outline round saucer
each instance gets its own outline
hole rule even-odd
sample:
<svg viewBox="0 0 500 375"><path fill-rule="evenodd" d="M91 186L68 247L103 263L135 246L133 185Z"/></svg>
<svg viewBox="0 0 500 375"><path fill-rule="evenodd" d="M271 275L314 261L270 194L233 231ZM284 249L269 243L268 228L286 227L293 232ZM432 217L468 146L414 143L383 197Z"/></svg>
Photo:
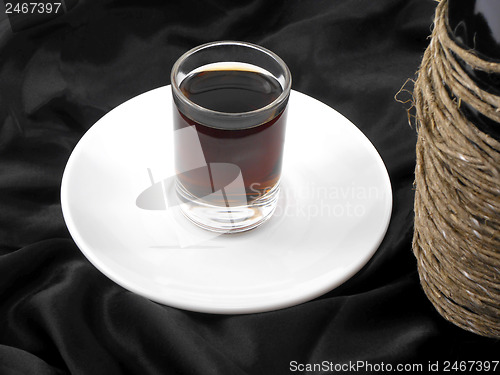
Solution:
<svg viewBox="0 0 500 375"><path fill-rule="evenodd" d="M350 121L328 106L306 95L292 90L290 98L281 187L278 205L271 219L257 229L237 234L217 234L198 228L184 217L174 199L174 185L172 107L170 85L142 94L122 104L100 119L82 138L73 151L65 169L61 189L61 200L64 217L71 235L82 252L100 271L125 288L159 303L193 311L228 314L261 312L288 307L314 298L342 284L358 271L372 256L383 239L389 223L392 209L392 193L389 177L383 162L373 145Z"/></svg>

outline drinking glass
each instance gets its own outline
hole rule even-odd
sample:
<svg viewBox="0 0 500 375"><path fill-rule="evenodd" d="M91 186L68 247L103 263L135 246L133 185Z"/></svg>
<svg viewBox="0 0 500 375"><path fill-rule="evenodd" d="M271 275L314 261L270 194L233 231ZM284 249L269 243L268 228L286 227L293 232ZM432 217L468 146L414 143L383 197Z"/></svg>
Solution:
<svg viewBox="0 0 500 375"><path fill-rule="evenodd" d="M176 191L183 214L198 226L215 232L226 233L242 232L257 227L271 217L278 200L286 125L287 105L291 87L291 73L281 58L267 49L251 43L236 41L217 41L196 47L183 54L174 64L171 74L171 84L174 108L174 153L176 173Z"/></svg>

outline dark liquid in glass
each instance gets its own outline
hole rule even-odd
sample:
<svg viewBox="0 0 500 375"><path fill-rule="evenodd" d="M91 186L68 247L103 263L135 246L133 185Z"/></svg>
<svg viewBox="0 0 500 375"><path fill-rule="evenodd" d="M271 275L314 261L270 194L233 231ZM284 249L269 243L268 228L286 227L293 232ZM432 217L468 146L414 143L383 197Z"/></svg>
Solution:
<svg viewBox="0 0 500 375"><path fill-rule="evenodd" d="M194 156L193 145L189 141L178 138L175 145L176 167L179 181L185 190L196 197L203 198L213 205L224 205L223 202L211 201L208 196L230 184L240 172L243 177L245 200L249 203L261 196L274 187L280 178L285 130L286 110L275 114L262 123L249 126L235 116L234 121L216 126L206 126L202 112L183 113L174 107L174 126L176 130L189 126L195 127L207 166L196 169L188 170ZM250 112L262 108L271 103L282 94L282 87L275 78L257 71L256 70L207 70L186 77L179 86L184 95L199 106L219 112L232 113ZM231 191L226 190L224 199L228 201L234 200L241 201L242 197L231 196ZM219 168L228 162L233 168ZM212 178L217 174L217 179Z"/></svg>

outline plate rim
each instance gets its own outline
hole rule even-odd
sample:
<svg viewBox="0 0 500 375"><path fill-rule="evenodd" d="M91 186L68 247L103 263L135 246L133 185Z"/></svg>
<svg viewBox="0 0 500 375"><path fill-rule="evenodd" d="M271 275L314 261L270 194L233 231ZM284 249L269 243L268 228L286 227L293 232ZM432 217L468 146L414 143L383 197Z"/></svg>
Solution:
<svg viewBox="0 0 500 375"><path fill-rule="evenodd" d="M68 190L74 163L85 144L85 140L91 137L99 129L99 123L105 123L105 116L125 105L129 102L147 94L152 95L156 92L170 90L170 84L152 89L128 99L108 112L98 120L81 136L70 155L65 166L61 182L60 195L62 212L65 223L72 238L87 260L103 274L111 280L126 289L155 302L168 306L196 312L216 314L249 314L273 311L298 305L315 299L337 288L349 280L364 267L378 250L386 235L392 219L393 201L394 201L392 185L387 168L380 154L374 145L364 133L351 121L335 109L317 99L296 90L291 90L291 95L298 98L302 96L315 101L321 105L325 106L337 116L349 124L362 140L365 145L375 157L378 166L382 172L384 183L388 198L384 207L384 215L385 224L377 240L373 242L372 248L361 257L354 267L350 268L348 272L332 281L324 283L311 292L263 303L258 306L220 306L206 305L202 307L190 300L181 301L168 298L170 296L159 296L133 284L127 283L122 276L98 257L94 256L95 251L88 249L73 219L69 205Z"/></svg>

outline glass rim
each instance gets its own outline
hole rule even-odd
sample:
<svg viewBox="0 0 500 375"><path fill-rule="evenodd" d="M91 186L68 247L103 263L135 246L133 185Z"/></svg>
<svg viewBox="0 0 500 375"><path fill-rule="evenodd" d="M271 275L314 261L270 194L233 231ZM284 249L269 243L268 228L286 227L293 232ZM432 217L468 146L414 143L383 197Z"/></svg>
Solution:
<svg viewBox="0 0 500 375"><path fill-rule="evenodd" d="M176 97L186 105L193 107L200 111L211 113L218 116L237 117L246 117L255 115L278 106L287 100L291 89L291 73L285 62L275 53L266 48L253 43L240 41L225 40L206 43L195 47L186 52L177 59L172 68L170 77L172 89ZM223 112L209 109L195 103L186 97L182 92L179 87L180 82L177 82L176 76L182 63L192 55L199 51L212 47L222 45L229 45L238 46L255 49L266 54L276 61L283 71L284 75L284 84L282 93L274 100L270 103L262 107L255 110L243 112Z"/></svg>

